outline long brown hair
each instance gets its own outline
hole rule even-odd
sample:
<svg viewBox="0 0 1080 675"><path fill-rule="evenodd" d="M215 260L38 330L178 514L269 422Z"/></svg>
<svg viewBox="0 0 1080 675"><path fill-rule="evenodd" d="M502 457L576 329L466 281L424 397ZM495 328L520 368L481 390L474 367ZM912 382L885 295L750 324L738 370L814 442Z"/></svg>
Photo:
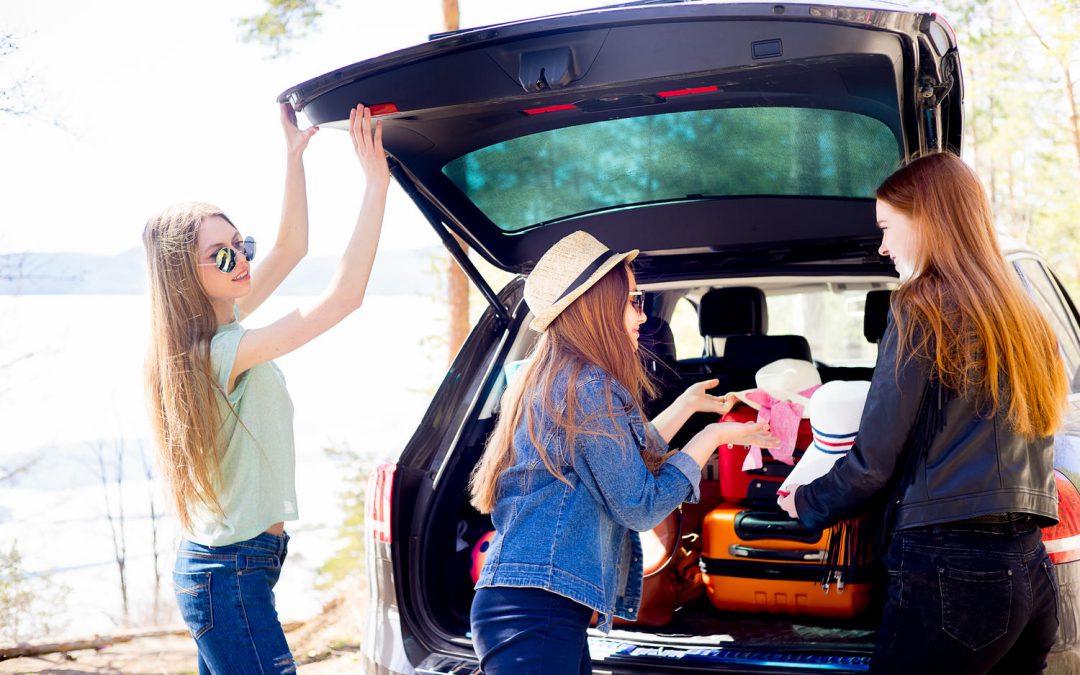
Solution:
<svg viewBox="0 0 1080 675"><path fill-rule="evenodd" d="M934 153L915 159L885 180L875 195L911 219L919 243L915 275L899 287L892 299L902 353L907 359L916 356L932 360L937 375L946 386L964 395L973 395L987 417L1005 407L1009 424L1021 435L1032 438L1051 435L1061 424L1068 389L1064 368L1052 328L1027 295L1018 278L1005 260L994 234L992 210L976 173L957 156L949 153Z"/></svg>
<svg viewBox="0 0 1080 675"><path fill-rule="evenodd" d="M209 344L218 327L215 311L199 280L196 244L199 225L205 217L225 215L216 206L203 203L186 203L166 209L149 220L144 229L143 242L146 250L151 314L150 344L145 367L145 386L158 455L158 464L170 492L181 527L190 529L194 510L201 508L220 513L215 480L219 466L217 434L221 421L216 397L220 388L215 382L209 356Z"/></svg>
<svg viewBox="0 0 1080 675"><path fill-rule="evenodd" d="M629 391L631 398L629 406L644 416L642 405L644 396L656 396L656 390L624 326L629 287L629 265L623 264L615 267L558 315L539 338L528 365L503 395L498 422L487 442L483 456L470 477L471 504L482 513L490 513L495 507L498 477L515 462L514 434L524 416L530 438L546 468L555 477L570 485L560 467L571 464L577 434L599 434L574 421L579 413L575 383L583 367L598 366ZM531 402L535 400L541 401L542 414L565 432L565 446L545 449L538 435L538 421ZM565 396L565 408L561 413L555 403L553 392L556 376L565 369L570 369ZM656 470L663 460L643 449L642 456L650 470ZM614 420L614 404L609 393L605 412Z"/></svg>

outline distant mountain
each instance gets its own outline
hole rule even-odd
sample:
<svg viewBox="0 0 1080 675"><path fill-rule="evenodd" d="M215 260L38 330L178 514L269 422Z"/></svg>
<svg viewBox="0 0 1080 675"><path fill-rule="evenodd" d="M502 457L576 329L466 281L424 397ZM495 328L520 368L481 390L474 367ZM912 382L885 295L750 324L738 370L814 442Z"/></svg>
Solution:
<svg viewBox="0 0 1080 675"><path fill-rule="evenodd" d="M0 295L87 294L142 294L145 290L145 255L142 249L133 249L114 256L71 253L40 253L0 254ZM441 283L437 269L444 269L447 254L441 247L423 249L383 250L378 253L367 291L374 295L400 295L437 294ZM329 257L311 257L302 261L276 292L291 295L313 295L324 291L336 269L338 259Z"/></svg>

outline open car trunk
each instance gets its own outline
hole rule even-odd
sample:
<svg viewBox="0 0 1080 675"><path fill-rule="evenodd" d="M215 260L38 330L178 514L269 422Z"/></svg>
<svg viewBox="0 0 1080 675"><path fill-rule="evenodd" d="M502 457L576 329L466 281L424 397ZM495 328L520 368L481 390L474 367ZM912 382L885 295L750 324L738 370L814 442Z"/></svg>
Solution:
<svg viewBox="0 0 1080 675"><path fill-rule="evenodd" d="M552 244L575 230L586 230L614 250L642 249L634 270L644 286L689 280L779 275L892 275L891 265L875 253L881 237L874 224L874 188L906 157L918 151L960 147L962 90L955 38L941 19L887 2L838 0L829 4L734 2L641 2L432 36L428 43L342 68L296 86L281 94L316 125L345 126L351 108L364 102L382 122L392 173L491 304L466 343L396 468L393 493L394 532L382 573L392 568L404 650L432 672L450 672L425 659L456 658L468 663L472 549L491 522L467 504L467 481L496 418L504 365L526 352L521 278L496 295L476 270L457 239L500 269L526 274ZM680 610L669 625L657 629L617 628L606 640L594 635L594 650L614 672L657 672L666 664L732 672L805 672L807 668L864 671L875 629L863 623L718 612L701 597Z"/></svg>

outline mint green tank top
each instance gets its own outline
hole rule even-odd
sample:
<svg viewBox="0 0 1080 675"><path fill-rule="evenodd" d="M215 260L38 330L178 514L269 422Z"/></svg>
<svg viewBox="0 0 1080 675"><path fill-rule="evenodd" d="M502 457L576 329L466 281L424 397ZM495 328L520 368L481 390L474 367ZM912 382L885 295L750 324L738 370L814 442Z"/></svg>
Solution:
<svg viewBox="0 0 1080 675"><path fill-rule="evenodd" d="M219 436L222 449L217 487L217 498L224 515L205 509L197 509L193 515L191 531L185 534L191 541L208 546L222 546L253 538L277 522L299 519L295 490L295 457L293 427L293 407L281 370L272 362L266 362L250 369L237 378L233 391L227 394L228 406L219 391L218 401L222 426ZM227 391L228 381L245 330L237 320L220 327L210 342L211 363L216 380L222 391Z"/></svg>

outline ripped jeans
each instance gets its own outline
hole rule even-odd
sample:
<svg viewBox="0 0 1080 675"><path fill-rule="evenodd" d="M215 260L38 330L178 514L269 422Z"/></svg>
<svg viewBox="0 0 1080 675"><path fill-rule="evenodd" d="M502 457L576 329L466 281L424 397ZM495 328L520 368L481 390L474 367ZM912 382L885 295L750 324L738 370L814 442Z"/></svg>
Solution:
<svg viewBox="0 0 1080 675"><path fill-rule="evenodd" d="M263 533L251 539L226 546L210 547L183 540L179 548L173 573L174 589L181 616L191 631L198 649L199 675L263 675L296 673L296 667L275 609L273 589L278 580L287 551L288 536Z"/></svg>

